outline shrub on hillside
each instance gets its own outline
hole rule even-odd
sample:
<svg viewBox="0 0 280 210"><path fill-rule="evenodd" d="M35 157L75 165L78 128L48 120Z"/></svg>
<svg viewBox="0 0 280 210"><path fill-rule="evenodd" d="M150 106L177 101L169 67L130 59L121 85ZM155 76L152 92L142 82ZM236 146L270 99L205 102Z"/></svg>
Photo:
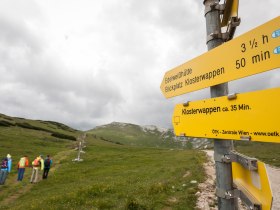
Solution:
<svg viewBox="0 0 280 210"><path fill-rule="evenodd" d="M73 132L78 131L78 130L71 128L68 126L61 123L56 122L52 121L44 121L46 122L54 125L58 128L63 129L61 130L66 130L70 132Z"/></svg>
<svg viewBox="0 0 280 210"><path fill-rule="evenodd" d="M16 123L17 126L28 129L37 130L49 132L53 132L52 131L39 127L34 126L28 123L24 122L25 123Z"/></svg>
<svg viewBox="0 0 280 210"><path fill-rule="evenodd" d="M14 124L5 120L0 120L0 126L8 127L13 126L14 126Z"/></svg>
<svg viewBox="0 0 280 210"><path fill-rule="evenodd" d="M64 139L68 139L74 141L76 141L76 137L72 136L59 133L52 133L51 136Z"/></svg>
<svg viewBox="0 0 280 210"><path fill-rule="evenodd" d="M106 141L111 143L121 145L125 145L121 143L117 141L117 142L103 138L104 137L100 137L101 140Z"/></svg>

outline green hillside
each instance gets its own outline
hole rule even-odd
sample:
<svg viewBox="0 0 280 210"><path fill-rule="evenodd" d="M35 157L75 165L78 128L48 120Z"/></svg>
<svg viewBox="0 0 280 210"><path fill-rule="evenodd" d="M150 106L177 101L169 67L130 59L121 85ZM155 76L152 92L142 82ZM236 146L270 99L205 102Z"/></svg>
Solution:
<svg viewBox="0 0 280 210"><path fill-rule="evenodd" d="M181 142L175 139L174 135L172 130L164 129L157 128L156 126L141 126L132 124L124 123L114 122L107 125L99 126L87 132L88 134L92 134L95 137L105 141L113 142L119 144L129 145L133 146L152 147L181 148L183 147L188 148L193 147L189 141L184 147Z"/></svg>
<svg viewBox="0 0 280 210"><path fill-rule="evenodd" d="M51 134L51 136L72 140L76 141L75 133L78 132L78 131L68 126L61 123L54 122L50 121L35 120L31 120L22 118L12 117L1 114L0 115L0 127L12 128L16 127L21 128L33 130L44 131Z"/></svg>
<svg viewBox="0 0 280 210"><path fill-rule="evenodd" d="M25 190L25 186L28 182L28 178L30 178L31 169L26 171L26 179L21 183L17 183L16 180L17 173L16 164L23 155L27 155L30 162L32 162L37 156L41 155L45 156L48 154L55 158L64 156L65 151L68 151L75 146L77 137L81 135L81 132L73 129L63 124L54 122L49 122L37 120L31 120L20 118L12 117L0 114L0 159L4 158L8 153L12 155L13 163L12 170L5 185L0 187L0 202L7 197L14 195L14 193Z"/></svg>
<svg viewBox="0 0 280 210"><path fill-rule="evenodd" d="M88 132L85 140L86 146L83 150L87 153L81 153L82 162L72 162L77 156L76 146L78 142L73 139L81 139L83 133L60 123L9 117L4 115L0 115L0 154L3 158L7 153L11 154L14 162L12 171L9 175L5 185L0 185L0 209L103 209L126 210L165 209L184 210L195 209L196 199L196 193L198 189L198 184L204 181L205 177L203 164L206 160L204 152L197 150L179 148L170 130L165 130L150 126L143 127L131 124L119 123L112 123L108 125L98 127ZM23 182L16 182L17 172L15 165L21 156L27 154L30 161L40 154L45 155L50 154L54 162L48 179L35 184L28 183L31 175L31 168L27 168ZM279 144L270 144L251 142L235 142L235 146L238 151L253 157L257 157L267 163L279 166Z"/></svg>
<svg viewBox="0 0 280 210"><path fill-rule="evenodd" d="M253 157L258 159L268 164L275 166L280 167L280 144L278 143L274 143L254 142L248 142L236 141L234 142L235 146L235 150L250 157Z"/></svg>
<svg viewBox="0 0 280 210"><path fill-rule="evenodd" d="M45 155L48 154L55 154L60 151L70 147L76 139L81 133L81 132L73 129L67 126L60 123L53 122L49 122L37 120L29 120L27 119L10 117L2 114L0 114L0 140L1 144L0 151L0 157L3 157L10 153L15 161L18 161L21 156L27 155L31 158L35 157L41 154Z"/></svg>
<svg viewBox="0 0 280 210"><path fill-rule="evenodd" d="M51 134L56 133L77 137L82 136L82 132L77 131L59 123L20 119L1 115L0 138L0 153L3 157L10 153L14 161L12 171L4 185L0 185L0 209L121 209L195 209L197 187L198 183L203 181L204 177L202 165L205 160L205 155L199 151L189 150L139 147L119 144L89 135L85 139L86 147L81 155L83 162L72 162L77 156L77 150L73 149L78 142L56 137ZM17 172L15 164L24 153L28 155L31 161L40 154L53 156L54 164L48 179L35 184L29 183L32 168L27 168L22 182L16 182ZM198 182L192 184L192 179Z"/></svg>
<svg viewBox="0 0 280 210"><path fill-rule="evenodd" d="M166 208L175 209L194 209L196 201L197 183L192 184L191 181L202 182L204 176L202 164L205 160L203 154L197 151L189 150L181 150L159 149L133 147L114 144L100 140L97 140L91 137L86 137L87 146L85 149L86 153L82 155L84 162L72 162L71 160L76 156L76 152L71 152L68 157L59 163L59 167L53 172L52 170L48 179L33 185L31 190L27 193L22 194L21 196L12 202L6 203L2 203L1 208L5 209L7 204L11 209L121 209L162 209ZM26 187L32 184L26 183Z"/></svg>

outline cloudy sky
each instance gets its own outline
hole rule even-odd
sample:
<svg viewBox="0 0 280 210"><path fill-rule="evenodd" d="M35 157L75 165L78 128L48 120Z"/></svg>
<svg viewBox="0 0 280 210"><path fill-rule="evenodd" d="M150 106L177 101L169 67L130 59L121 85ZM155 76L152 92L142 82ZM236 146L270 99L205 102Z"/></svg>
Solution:
<svg viewBox="0 0 280 210"><path fill-rule="evenodd" d="M160 84L165 72L207 51L205 40L205 29L204 8L202 0L83 0L0 0L0 113L13 116L62 122L75 128L86 130L96 126L116 121L133 123L143 125L157 125L163 127L171 127L171 120L174 104L192 100L198 100L210 97L209 88L166 100L160 90ZM240 0L239 16L242 20L241 25L237 28L236 37L270 20L279 15L280 7L279 0ZM244 92L279 86L280 76L279 69L229 83L230 92Z"/></svg>

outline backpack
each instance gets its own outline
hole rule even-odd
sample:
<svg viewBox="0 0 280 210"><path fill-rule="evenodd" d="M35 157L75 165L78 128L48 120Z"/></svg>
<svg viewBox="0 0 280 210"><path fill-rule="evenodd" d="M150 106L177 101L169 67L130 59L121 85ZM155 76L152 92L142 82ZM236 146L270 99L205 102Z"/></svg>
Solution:
<svg viewBox="0 0 280 210"><path fill-rule="evenodd" d="M41 163L39 159L37 157L33 162L33 166L37 167L40 166Z"/></svg>
<svg viewBox="0 0 280 210"><path fill-rule="evenodd" d="M1 168L4 169L8 168L8 161L5 159L2 160Z"/></svg>
<svg viewBox="0 0 280 210"><path fill-rule="evenodd" d="M50 165L51 162L49 158L47 158L46 160L45 158L44 165L47 169L48 167L49 169Z"/></svg>
<svg viewBox="0 0 280 210"><path fill-rule="evenodd" d="M26 162L24 157L22 157L19 162L19 167L23 167L21 168L25 167L25 162Z"/></svg>

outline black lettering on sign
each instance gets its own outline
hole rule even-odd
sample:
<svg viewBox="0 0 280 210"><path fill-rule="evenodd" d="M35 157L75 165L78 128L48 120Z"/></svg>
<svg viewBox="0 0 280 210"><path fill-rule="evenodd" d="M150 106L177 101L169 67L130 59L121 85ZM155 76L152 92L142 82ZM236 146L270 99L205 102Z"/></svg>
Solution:
<svg viewBox="0 0 280 210"><path fill-rule="evenodd" d="M221 75L225 73L225 71L224 67L220 67L220 68L214 70L206 73L204 74L199 75L192 78L187 78L185 81L185 86L194 84L195 83L201 82L201 81L214 79L216 77Z"/></svg>
<svg viewBox="0 0 280 210"><path fill-rule="evenodd" d="M177 83L173 85L167 86L165 87L165 91L166 93L172 91L177 91L175 90L179 89L183 87L183 82L178 82L180 83Z"/></svg>
<svg viewBox="0 0 280 210"><path fill-rule="evenodd" d="M192 115L199 114L212 115L210 114L221 112L221 107L208 107L204 108L193 109L195 108L188 109L184 108L182 110L182 115Z"/></svg>

